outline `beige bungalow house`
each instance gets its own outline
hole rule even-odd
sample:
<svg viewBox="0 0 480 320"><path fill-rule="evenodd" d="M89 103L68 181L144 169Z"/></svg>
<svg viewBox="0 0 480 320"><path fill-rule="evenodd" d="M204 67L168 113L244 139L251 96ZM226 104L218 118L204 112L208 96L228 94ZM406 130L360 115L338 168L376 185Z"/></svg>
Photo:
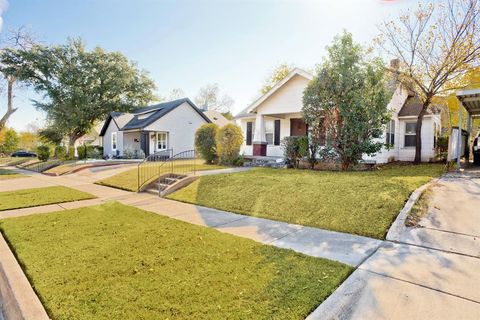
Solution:
<svg viewBox="0 0 480 320"><path fill-rule="evenodd" d="M281 158L284 152L281 142L284 137L307 135L308 129L303 119L302 106L303 91L314 76L303 69L296 68L267 92L252 103L235 117L236 122L243 129L245 139L240 151L246 156ZM396 89L388 106L392 113L392 121L386 126L383 140L393 146L389 149L384 149L374 156L370 157L365 156L364 160L379 163L385 163L391 161L413 161L415 153L415 141L416 119L421 109L421 104L410 92L399 85ZM440 113L435 111L429 111L425 117L422 127L422 161L430 161L436 157L436 142L441 130L441 122Z"/></svg>

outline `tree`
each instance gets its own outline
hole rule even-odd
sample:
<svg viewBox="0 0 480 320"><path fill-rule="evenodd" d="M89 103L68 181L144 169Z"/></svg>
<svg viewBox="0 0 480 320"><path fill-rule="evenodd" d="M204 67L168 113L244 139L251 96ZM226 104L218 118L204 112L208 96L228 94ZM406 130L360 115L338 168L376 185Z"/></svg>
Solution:
<svg viewBox="0 0 480 320"><path fill-rule="evenodd" d="M27 150L35 150L38 144L38 135L34 132L28 131L24 131L19 133L19 141L18 146L20 149Z"/></svg>
<svg viewBox="0 0 480 320"><path fill-rule="evenodd" d="M179 99L185 97L185 92L180 88L176 88L172 89L169 95L168 99L170 100L174 100Z"/></svg>
<svg viewBox="0 0 480 320"><path fill-rule="evenodd" d="M216 147L216 137L219 127L213 123L203 124L200 128L198 128L195 134L195 146L198 151L206 162L210 164L214 162L217 158Z"/></svg>
<svg viewBox="0 0 480 320"><path fill-rule="evenodd" d="M198 107L207 109L208 110L215 110L222 113L224 112L228 112L233 104L234 104L234 100L230 96L226 95L220 96L220 90L218 84L208 84L200 89L197 95L194 100L195 103Z"/></svg>
<svg viewBox="0 0 480 320"><path fill-rule="evenodd" d="M420 4L416 10L410 10L404 13L397 19L382 23L380 27L380 34L376 41L377 45L386 53L399 59L398 69L390 69L393 73L398 74L399 79L406 88L418 94L422 102L422 109L417 117L415 163L419 163L421 159L421 148L422 144L421 133L423 119L433 98L457 88L456 79L466 73L471 68L478 65L480 50L480 8L479 0L450 0L446 2L424 5Z"/></svg>
<svg viewBox="0 0 480 320"><path fill-rule="evenodd" d="M389 114L387 107L389 96L386 86L385 72L383 64L379 60L365 61L365 52L360 45L353 42L351 33L344 32L341 36L336 36L331 46L327 48L328 57L318 69L318 74L310 83L304 92L303 103L304 118L312 132L318 132L325 128L327 147L333 149L340 160L342 165L342 170L347 170L351 164L355 164L362 159L363 154L371 155L379 151L385 144L374 139L381 137L385 125L389 119Z"/></svg>
<svg viewBox="0 0 480 320"><path fill-rule="evenodd" d="M14 96L13 93L15 85L17 81L18 75L22 71L16 68L11 68L5 69L4 61L1 57L1 53L6 50L24 50L30 48L34 44L34 40L30 34L24 27L20 27L19 29L11 31L8 34L5 43L6 46L0 49L0 71L4 77L6 81L7 93L7 109L3 115L0 119L0 131L5 127L8 120L18 109L14 107L13 100Z"/></svg>
<svg viewBox="0 0 480 320"><path fill-rule="evenodd" d="M286 63L282 63L273 69L266 79L264 84L260 90L262 94L264 94L271 90L273 86L277 83L282 80L293 70L293 66L290 66L292 65Z"/></svg>
<svg viewBox="0 0 480 320"><path fill-rule="evenodd" d="M9 154L17 150L19 140L17 132L14 129L10 128L5 128L2 130L0 130L0 154Z"/></svg>
<svg viewBox="0 0 480 320"><path fill-rule="evenodd" d="M7 66L16 69L21 69L20 79L33 86L36 91L45 95L47 99L42 101L35 100L34 104L39 109L46 112L49 125L45 130L49 133L55 133L66 134L69 139L69 145L73 146L76 140L88 132L96 121L103 119L112 111L127 112L146 104L154 99L152 92L155 86L145 71L139 70L136 64L129 62L127 58L118 52L108 52L97 46L91 51L86 50L85 45L81 39L71 40L67 44L47 47L38 44L27 50L7 50L1 55ZM44 129L42 136L46 137Z"/></svg>

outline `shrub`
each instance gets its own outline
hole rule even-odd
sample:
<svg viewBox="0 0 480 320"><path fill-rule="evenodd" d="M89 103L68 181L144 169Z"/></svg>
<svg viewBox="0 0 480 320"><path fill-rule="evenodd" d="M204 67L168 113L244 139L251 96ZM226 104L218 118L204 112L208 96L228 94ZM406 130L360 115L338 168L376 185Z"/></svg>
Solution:
<svg viewBox="0 0 480 320"><path fill-rule="evenodd" d="M134 150L128 147L126 147L125 149L124 147L123 153L123 157L126 159L133 159L134 157Z"/></svg>
<svg viewBox="0 0 480 320"><path fill-rule="evenodd" d="M234 160L233 165L236 166L243 166L245 162L245 157L242 155L239 156Z"/></svg>
<svg viewBox="0 0 480 320"><path fill-rule="evenodd" d="M223 127L219 129L216 135L216 148L220 163L225 164L232 164L239 156L241 146L243 142L243 136L241 128L239 126L232 124L228 124Z"/></svg>
<svg viewBox="0 0 480 320"><path fill-rule="evenodd" d="M50 155L50 150L49 146L45 145L41 145L37 147L37 156L40 161L46 161L49 159Z"/></svg>
<svg viewBox="0 0 480 320"><path fill-rule="evenodd" d="M284 156L287 162L297 168L299 164L299 160L304 157L308 156L309 152L309 142L307 136L287 136L282 141L282 145L284 149Z"/></svg>
<svg viewBox="0 0 480 320"><path fill-rule="evenodd" d="M135 159L143 159L145 158L145 154L143 150L141 149L137 149L139 150L135 150Z"/></svg>
<svg viewBox="0 0 480 320"><path fill-rule="evenodd" d="M56 158L63 160L65 160L67 157L67 151L65 147L63 146L57 145L59 146L55 146L54 154Z"/></svg>
<svg viewBox="0 0 480 320"><path fill-rule="evenodd" d="M73 160L75 157L75 150L74 146L69 146L68 148L68 152L66 158L66 160Z"/></svg>
<svg viewBox="0 0 480 320"><path fill-rule="evenodd" d="M88 147L87 145L87 158L90 159L101 159L103 155L103 147L99 146L93 146L89 145Z"/></svg>
<svg viewBox="0 0 480 320"><path fill-rule="evenodd" d="M196 132L195 135L195 146L198 151L204 160L208 163L212 163L216 160L217 156L216 147L216 136L219 129L217 125L212 123L202 125Z"/></svg>
<svg viewBox="0 0 480 320"><path fill-rule="evenodd" d="M87 158L87 147L86 145L82 145L78 147L77 146L77 151L78 159L83 160Z"/></svg>

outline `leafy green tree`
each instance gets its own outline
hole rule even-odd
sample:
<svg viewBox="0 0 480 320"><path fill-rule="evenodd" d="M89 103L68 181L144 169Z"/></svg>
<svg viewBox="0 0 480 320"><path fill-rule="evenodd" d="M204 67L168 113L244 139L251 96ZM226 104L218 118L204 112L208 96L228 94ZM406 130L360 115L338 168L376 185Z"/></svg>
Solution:
<svg viewBox="0 0 480 320"><path fill-rule="evenodd" d="M155 87L154 82L150 79L145 71L139 70L136 64L129 62L127 58L118 52L108 52L99 47L94 48L91 52L87 50L82 40L74 39L63 45L48 46L34 45L31 49L23 50L6 50L1 53L2 60L6 66L10 66L12 70L21 70L20 75L17 71L18 78L33 86L36 91L45 95L46 99L33 101L38 109L45 111L49 122L48 132L54 132L65 133L69 139L69 145L73 146L74 142L89 131L96 121L103 119L112 111L127 112L151 102L155 98L152 91Z"/></svg>
<svg viewBox="0 0 480 320"><path fill-rule="evenodd" d="M303 103L304 117L309 126L310 130L318 132L324 127L326 138L327 148L332 148L337 155L342 165L342 170L347 170L350 165L358 163L363 154L372 155L379 151L385 144L374 139L381 137L385 125L389 119L387 104L391 95L386 88L385 70L383 64L379 61L365 61L365 51L362 47L354 42L350 33L345 32L341 35L336 37L328 49L328 57L318 69L318 73L308 86L304 92Z"/></svg>
<svg viewBox="0 0 480 320"><path fill-rule="evenodd" d="M216 149L216 137L219 127L213 123L203 124L200 128L198 128L195 134L195 146L198 151L207 163L212 163L216 160L217 156Z"/></svg>
<svg viewBox="0 0 480 320"><path fill-rule="evenodd" d="M264 84L260 90L262 94L264 94L271 90L273 86L277 83L282 80L293 70L293 66L290 66L292 65L286 63L282 63L273 69L266 79Z"/></svg>
<svg viewBox="0 0 480 320"><path fill-rule="evenodd" d="M8 154L13 152L17 150L19 141L19 138L17 133L14 129L10 128L5 128L2 130L0 130L0 154Z"/></svg>

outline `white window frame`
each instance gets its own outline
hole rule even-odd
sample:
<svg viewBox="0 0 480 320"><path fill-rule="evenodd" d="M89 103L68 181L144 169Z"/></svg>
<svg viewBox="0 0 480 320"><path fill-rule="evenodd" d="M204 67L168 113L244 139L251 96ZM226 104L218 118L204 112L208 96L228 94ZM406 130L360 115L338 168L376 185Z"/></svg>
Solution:
<svg viewBox="0 0 480 320"><path fill-rule="evenodd" d="M117 133L118 132L112 132L111 135L111 145L112 151L116 151L118 146Z"/></svg>
<svg viewBox="0 0 480 320"><path fill-rule="evenodd" d="M415 124L415 128L417 124L417 122L415 121L408 121L406 122L405 123L404 141L404 148L415 148L415 146L406 146L406 141L405 137L408 136L416 136L416 133L411 133L407 133L407 125L410 124ZM416 128L415 130L416 131Z"/></svg>
<svg viewBox="0 0 480 320"><path fill-rule="evenodd" d="M389 145L394 146L395 144L395 124L396 126L395 120L391 119L387 124L386 133L386 143ZM392 136L393 134L393 138L392 140Z"/></svg>
<svg viewBox="0 0 480 320"><path fill-rule="evenodd" d="M161 151L166 150L168 149L169 137L169 136L168 132L156 132L156 144L155 146L157 151ZM159 143L160 141L165 142L161 144L165 146L165 148L161 148L159 147ZM160 135L164 136L165 139L160 139Z"/></svg>
<svg viewBox="0 0 480 320"><path fill-rule="evenodd" d="M266 120L265 123L265 139L267 143L267 145L274 145L274 135L275 127L274 120ZM271 141L269 141L268 136L269 135L271 135ZM268 127L271 125L271 128ZM270 130L272 131L269 131Z"/></svg>

